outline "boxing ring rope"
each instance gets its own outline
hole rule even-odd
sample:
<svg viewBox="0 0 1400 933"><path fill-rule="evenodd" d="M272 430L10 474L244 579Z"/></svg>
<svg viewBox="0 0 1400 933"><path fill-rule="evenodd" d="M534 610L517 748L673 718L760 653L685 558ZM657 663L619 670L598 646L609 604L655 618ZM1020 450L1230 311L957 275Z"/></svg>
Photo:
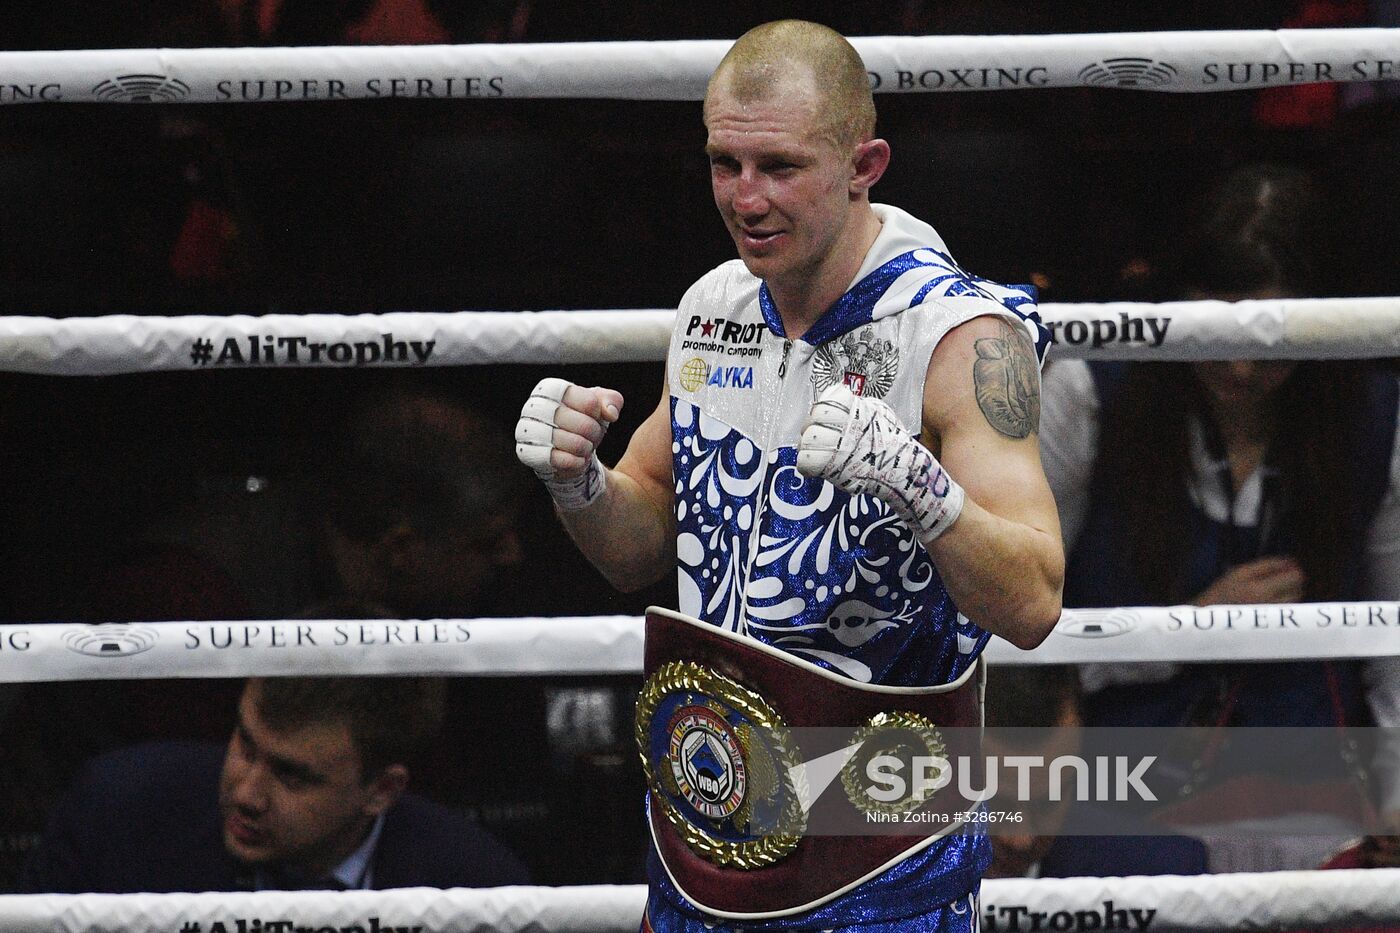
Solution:
<svg viewBox="0 0 1400 933"><path fill-rule="evenodd" d="M581 886L441 890L421 888L369 892L254 892L150 895L29 895L0 897L0 933L31 933L39 929L67 933L259 933L386 933L425 929L441 933L635 933L646 895L644 886ZM983 931L1057 930L1106 930L1201 931L1318 928L1339 929L1400 923L1400 868L1152 877L988 880L982 883L981 918Z"/></svg>
<svg viewBox="0 0 1400 933"><path fill-rule="evenodd" d="M455 366L500 363L595 363L663 360L671 331L675 310L581 310L528 312L408 312L354 315L179 316L169 317L118 315L58 319L18 316L0 317L0 371L62 375L105 375L135 372L271 367ZM1351 359L1400 356L1400 297L1315 299L1048 304L1037 309L1055 341L1055 356L1104 360Z"/></svg>
<svg viewBox="0 0 1400 933"><path fill-rule="evenodd" d="M71 102L196 103L351 99L586 98L696 100L729 41L269 49L188 49L0 53L0 104ZM649 361L663 359L674 310L495 313L192 317L0 318L0 370L39 374L88 375L242 367L449 365ZM480 619L409 622L314 621L0 626L0 681L330 673L598 674L641 670L640 619ZM1400 29L1345 29L1028 36L867 37L854 39L881 94L1090 86L1181 92L1205 92L1326 82L1392 80L1400 66ZM633 931L646 895L641 887L589 887L169 895L12 895L0 897L0 931L120 929L129 933L256 933L522 930ZM1400 869L1115 879L991 880L982 885L982 925L987 930L1346 928L1400 923ZM1251 302L1109 303L1041 306L1061 356L1104 360L1331 359L1400 356L1400 298ZM1400 603L1337 603L1277 606L1129 608L1066 612L1046 645L1028 654L994 639L987 651L993 663L1036 663L1363 658L1397 654Z"/></svg>
<svg viewBox="0 0 1400 933"><path fill-rule="evenodd" d="M0 683L104 679L325 675L430 674L485 676L528 676L634 674L642 672L643 621L635 616L437 620L317 620L129 623L115 624L50 623L0 625ZM1054 631L1040 647L1027 653L994 636L984 654L993 664L1120 663L1359 659L1400 655L1400 602L1288 604L1284 605L1192 606L1065 610Z"/></svg>
<svg viewBox="0 0 1400 933"><path fill-rule="evenodd" d="M0 52L0 103L59 102L214 102L411 98L599 98L647 100L698 100L713 69L731 43L728 39L530 44L285 48L232 48ZM1017 36L892 36L851 38L866 64L876 92L924 92L1094 86L1185 92L1221 91L1297 84L1394 79L1400 71L1400 29L1332 29L1123 33Z"/></svg>

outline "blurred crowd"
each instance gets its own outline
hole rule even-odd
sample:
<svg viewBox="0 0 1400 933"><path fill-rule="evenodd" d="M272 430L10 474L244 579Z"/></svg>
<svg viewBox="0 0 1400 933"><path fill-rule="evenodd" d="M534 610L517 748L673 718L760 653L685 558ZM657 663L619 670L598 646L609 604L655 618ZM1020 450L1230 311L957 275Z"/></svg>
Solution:
<svg viewBox="0 0 1400 933"><path fill-rule="evenodd" d="M0 176L12 222L0 227L0 312L21 314L164 313L406 309L671 306L697 272L727 257L728 243L711 221L697 103L488 100L159 106L18 106L5 109ZM1396 290L1395 264L1383 262L1378 232L1396 207L1394 97L1388 85L1275 87L1261 92L1194 94L1120 93L1099 89L881 96L881 131L901 144L881 197L933 218L970 268L1005 281L1040 273L1052 299L1122 297L1173 206L1222 167L1250 158L1285 157L1321 171L1353 209L1346 252L1365 272L1348 280L1356 289ZM404 0L106 3L61 0L42 15L16 18L1 41L10 49L428 42L515 42L732 37L762 19L804 14L852 35L1023 33L1388 25L1398 14L1387 0L1257 0L1240 4L1071 2L1028 6L989 0L884 3L616 4L616 9L534 0L470 4ZM592 237L597 226L628 231L625 237ZM591 243L587 264L573 253L578 242Z"/></svg>
<svg viewBox="0 0 1400 933"><path fill-rule="evenodd" d="M412 310L673 307L689 282L733 252L709 197L698 103L459 100L203 106L8 106L0 123L0 315L348 313ZM666 584L625 596L614 592L559 533L546 499L514 460L504 426L543 374L620 387L635 412L651 410L661 386L657 365L627 365L408 371L257 371L59 378L0 373L0 622L443 617L627 614L675 600ZM1309 176L1330 219L1308 228L1311 256L1327 273L1288 294L1400 295L1389 221L1400 209L1400 97L1387 85L1323 85L1262 91L1171 95L1084 89L880 98L880 134L898 142L878 198L930 219L968 268L997 281L1034 282L1048 301L1168 300L1189 286L1165 258L1188 218L1182 211L1240 163L1284 164ZM997 0L726 4L404 0L162 0L140 4L59 0L7 27L6 49L503 42L734 37L752 24L788 15L820 20L851 36L1400 25L1398 5L1384 0L1254 0L1250 2L1009 4ZM545 883L640 881L642 861L641 777L630 747L630 677L450 684L442 740L433 745L414 787L483 822ZM91 756L150 739L228 739L240 683L164 681L0 686L0 891L13 884L57 797ZM618 845L600 859L583 812L603 813ZM1347 723L1368 724L1358 673L1345 674ZM1335 581L1289 598L1353 598L1360 590ZM624 418L599 454L614 461L636 423ZM538 764L532 782L501 779L523 757ZM1392 378L1383 365L1356 380Z"/></svg>

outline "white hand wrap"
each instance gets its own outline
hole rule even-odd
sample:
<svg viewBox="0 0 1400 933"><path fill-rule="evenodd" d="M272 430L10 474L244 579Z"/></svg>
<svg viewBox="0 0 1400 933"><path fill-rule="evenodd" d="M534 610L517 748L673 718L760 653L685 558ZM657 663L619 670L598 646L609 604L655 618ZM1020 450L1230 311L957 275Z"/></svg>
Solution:
<svg viewBox="0 0 1400 933"><path fill-rule="evenodd" d="M571 385L568 381L552 377L541 380L532 391L522 409L515 433L517 459L536 473L560 508L570 512L586 508L603 493L606 487L606 471L594 451L582 474L571 478L559 478L551 462L557 413L562 404L563 395Z"/></svg>
<svg viewBox="0 0 1400 933"><path fill-rule="evenodd" d="M915 531L921 543L928 545L957 521L966 498L963 489L951 479L936 458L899 421L892 409L882 400L855 396L846 385L835 385L824 390L813 405L798 446L797 467L804 476L824 478L852 495L869 494L884 500Z"/></svg>

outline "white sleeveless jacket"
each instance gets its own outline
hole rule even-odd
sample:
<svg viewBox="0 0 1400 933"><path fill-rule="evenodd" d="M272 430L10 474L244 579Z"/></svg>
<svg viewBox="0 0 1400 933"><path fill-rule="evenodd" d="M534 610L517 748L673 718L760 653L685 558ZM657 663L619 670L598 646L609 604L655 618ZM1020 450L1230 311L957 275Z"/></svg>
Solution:
<svg viewBox="0 0 1400 933"><path fill-rule="evenodd" d="M910 686L943 684L962 674L984 645L988 634L959 615L923 546L883 501L871 496L852 497L825 481L804 478L795 468L796 444L816 394L837 381L889 403L910 433L920 434L925 377L936 344L951 328L979 315L997 315L1024 327L1042 359L1050 337L1035 314L1033 289L1003 286L968 275L955 264L934 228L893 207L874 205L883 227L850 289L800 340L788 340L766 288L738 259L719 266L690 287L681 303L668 354L680 611L749 636L865 682Z"/></svg>

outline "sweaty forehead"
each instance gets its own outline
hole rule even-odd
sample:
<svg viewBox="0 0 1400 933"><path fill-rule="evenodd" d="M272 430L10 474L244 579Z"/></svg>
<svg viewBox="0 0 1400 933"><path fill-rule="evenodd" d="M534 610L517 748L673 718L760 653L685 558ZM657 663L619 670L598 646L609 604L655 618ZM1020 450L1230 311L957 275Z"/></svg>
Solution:
<svg viewBox="0 0 1400 933"><path fill-rule="evenodd" d="M752 132L769 132L789 134L798 138L820 135L825 124L823 101L811 83L797 80L785 80L764 86L762 94L740 94L727 82L715 82L705 100L704 117L705 123L712 136L716 130L737 129Z"/></svg>
<svg viewBox="0 0 1400 933"><path fill-rule="evenodd" d="M848 95L837 92L818 79L818 73L806 62L794 61L775 66L767 61L751 67L739 63L723 64L711 81L704 104L704 118L707 129L714 130L717 124L767 115L777 117L787 131L808 141L824 140L842 147L853 140L850 129L856 124Z"/></svg>

